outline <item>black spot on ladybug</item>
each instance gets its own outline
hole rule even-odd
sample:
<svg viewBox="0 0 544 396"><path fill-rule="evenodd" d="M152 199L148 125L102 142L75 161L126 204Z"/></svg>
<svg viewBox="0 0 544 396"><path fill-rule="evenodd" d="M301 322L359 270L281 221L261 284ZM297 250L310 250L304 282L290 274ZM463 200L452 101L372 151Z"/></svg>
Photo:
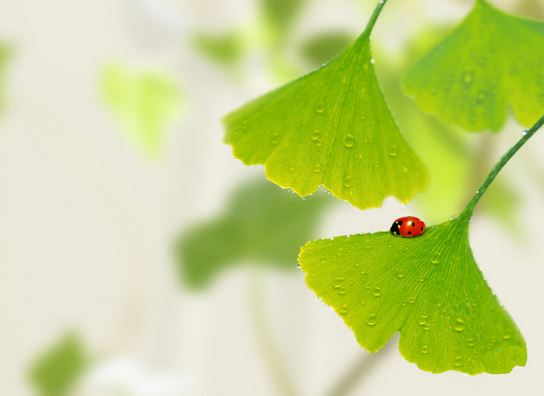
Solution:
<svg viewBox="0 0 544 396"><path fill-rule="evenodd" d="M411 235L412 233L412 231L408 231L408 235Z"/></svg>
<svg viewBox="0 0 544 396"><path fill-rule="evenodd" d="M423 226L419 229L422 231L423 231Z"/></svg>
<svg viewBox="0 0 544 396"><path fill-rule="evenodd" d="M408 222L408 226L413 227L414 227L415 223L413 221L409 221L411 222Z"/></svg>

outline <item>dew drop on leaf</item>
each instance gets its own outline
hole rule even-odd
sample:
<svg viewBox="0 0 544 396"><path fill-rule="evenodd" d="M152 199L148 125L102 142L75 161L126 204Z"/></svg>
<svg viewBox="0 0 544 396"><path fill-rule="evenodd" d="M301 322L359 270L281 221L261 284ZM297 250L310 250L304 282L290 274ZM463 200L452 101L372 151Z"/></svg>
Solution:
<svg viewBox="0 0 544 396"><path fill-rule="evenodd" d="M355 144L355 140L353 135L351 134L346 134L346 135L344 138L344 146L347 148L352 148Z"/></svg>
<svg viewBox="0 0 544 396"><path fill-rule="evenodd" d="M391 145L388 150L388 155L391 157L396 157L398 154L398 146L394 144L395 145Z"/></svg>
<svg viewBox="0 0 544 396"><path fill-rule="evenodd" d="M457 318L455 322L455 323L454 327L453 327L455 331L459 332L463 332L465 328L465 322L463 319L459 318Z"/></svg>
<svg viewBox="0 0 544 396"><path fill-rule="evenodd" d="M316 112L320 114L324 113L325 109L325 104L323 102L319 102L316 107Z"/></svg>

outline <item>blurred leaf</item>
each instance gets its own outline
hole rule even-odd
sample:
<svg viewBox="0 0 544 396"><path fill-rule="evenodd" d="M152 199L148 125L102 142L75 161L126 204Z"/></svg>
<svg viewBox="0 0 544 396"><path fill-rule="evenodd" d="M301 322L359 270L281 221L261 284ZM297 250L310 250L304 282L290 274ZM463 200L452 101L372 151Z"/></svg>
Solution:
<svg viewBox="0 0 544 396"><path fill-rule="evenodd" d="M101 87L104 100L118 118L128 136L150 157L155 157L159 155L162 149L165 130L171 120L179 116L181 108L181 94L176 82L165 75L152 71L136 71L122 65L109 65L103 69L101 79Z"/></svg>
<svg viewBox="0 0 544 396"><path fill-rule="evenodd" d="M280 43L284 39L287 34L306 3L306 0L260 0L260 7L265 21L271 30L276 43Z"/></svg>
<svg viewBox="0 0 544 396"><path fill-rule="evenodd" d="M518 214L522 203L522 198L518 191L514 189L512 185L503 181L498 181L490 187L486 195L482 200L482 209L491 216L504 225L505 230L512 232L517 235L523 231Z"/></svg>
<svg viewBox="0 0 544 396"><path fill-rule="evenodd" d="M521 124L528 126L538 119L544 106L544 23L508 15L497 9L484 0L477 0L473 10L457 29L412 67L406 75L405 88L423 110L434 114L446 122L461 126L466 130L477 131L488 129L498 131L504 124L508 107L512 107L514 114Z"/></svg>
<svg viewBox="0 0 544 396"><path fill-rule="evenodd" d="M305 201L266 182L260 180L243 184L230 198L224 212L219 217L193 227L181 236L177 248L178 267L183 281L189 286L197 288L207 286L218 273L242 262L253 264L284 268L296 268L296 259L299 247L314 235L319 220L330 202L324 195L320 194Z"/></svg>
<svg viewBox="0 0 544 396"><path fill-rule="evenodd" d="M420 43L437 34L434 28L419 35L415 40L406 47L405 54L401 54L401 59L396 62L389 56L381 56L380 80L385 94L392 108L401 130L406 131L405 135L411 145L418 148L418 153L424 162L432 172L429 187L423 192L419 194L416 203L421 209L425 215L425 220L430 223L441 222L456 215L468 196L470 174L474 159L466 141L467 136L454 128L442 123L434 117L419 111L415 103L404 95L401 88L401 71L412 54L424 45Z"/></svg>
<svg viewBox="0 0 544 396"><path fill-rule="evenodd" d="M8 62L10 55L10 48L6 45L0 42L0 112L4 106L5 76Z"/></svg>
<svg viewBox="0 0 544 396"><path fill-rule="evenodd" d="M525 366L527 354L525 342L516 325L488 286L473 257L468 238L469 216L463 215L453 220L428 228L422 236L414 238L396 237L387 232L338 237L333 239L310 242L302 248L299 258L300 267L306 272L306 283L323 301L335 309L353 331L359 343L372 353L382 348L394 333L400 332L399 350L408 361L418 364L421 369L436 373L452 370L473 374L482 373L508 373L515 366Z"/></svg>
<svg viewBox="0 0 544 396"><path fill-rule="evenodd" d="M194 37L194 43L197 49L210 60L220 65L231 66L240 61L244 53L242 38L238 31L232 31L223 34L215 35L207 33L197 33Z"/></svg>
<svg viewBox="0 0 544 396"><path fill-rule="evenodd" d="M326 62L346 50L353 41L353 34L347 32L335 31L330 31L328 32L322 32L310 37L303 42L300 49L302 56L306 61L314 66L318 66Z"/></svg>
<svg viewBox="0 0 544 396"><path fill-rule="evenodd" d="M427 184L427 172L420 160L404 140L387 106L377 80L372 62L368 35L362 35L353 46L325 66L255 100L225 117L226 143L232 145L234 154L246 164L265 164L267 178L280 186L291 189L301 196L312 194L322 185L338 198L346 200L361 209L380 206L386 197L392 195L404 202L408 201Z"/></svg>
<svg viewBox="0 0 544 396"><path fill-rule="evenodd" d="M396 59L389 55L379 54L378 58L382 66L379 71L380 82L401 130L406 131L405 136L411 145L418 148L418 153L432 172L429 188L419 194L416 203L423 213L427 222L432 223L442 222L455 216L466 202L489 166L489 155L483 155L482 150L472 150L470 143L477 138L476 146L481 147L492 154L493 150L489 140L497 137L485 135L474 136L463 133L460 129L443 123L433 116L421 112L413 101L406 97L401 88L401 74L409 60L420 54L425 53L431 46L430 38L444 36L444 26L437 27L427 28L414 36L400 54L396 54ZM522 229L515 226L519 221L516 215L520 205L520 199L507 178L503 178L491 187L488 195L481 201L482 212L486 213L505 224L509 224L508 230L516 233ZM494 192L500 190L505 194Z"/></svg>
<svg viewBox="0 0 544 396"><path fill-rule="evenodd" d="M40 396L67 396L85 371L88 363L88 359L81 341L74 333L69 333L64 336L54 345L49 350L45 352L33 363L29 373L30 380L33 385Z"/></svg>

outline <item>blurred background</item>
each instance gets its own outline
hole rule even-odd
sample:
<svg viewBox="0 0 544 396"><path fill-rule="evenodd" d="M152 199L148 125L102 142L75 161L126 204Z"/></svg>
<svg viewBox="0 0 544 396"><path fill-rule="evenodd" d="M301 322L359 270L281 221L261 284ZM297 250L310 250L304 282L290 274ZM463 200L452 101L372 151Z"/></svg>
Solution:
<svg viewBox="0 0 544 396"><path fill-rule="evenodd" d="M4 395L70 396L293 395L396 395L400 394L439 395L542 395L544 390L540 376L544 367L544 321L541 311L544 254L540 223L544 217L544 136L538 134L508 166L485 198L471 227L471 243L483 273L526 337L529 353L528 365L503 376L425 373L400 358L394 337L385 349L372 356L359 347L348 327L307 288L295 262L299 246L310 239L388 229L393 219L412 213L431 225L455 216L501 153L519 138L522 128L511 119L501 133L465 133L420 112L399 88L403 71L450 30L470 10L472 0L390 0L373 34L376 67L383 89L403 133L431 170L432 185L407 206L389 198L381 209L362 212L321 192L304 201L264 180L262 167L245 167L222 142L221 117L248 100L313 69L345 48L359 34L376 3L368 0L152 0L38 1L0 1L0 393ZM544 0L493 0L506 11L535 18L544 18Z"/></svg>

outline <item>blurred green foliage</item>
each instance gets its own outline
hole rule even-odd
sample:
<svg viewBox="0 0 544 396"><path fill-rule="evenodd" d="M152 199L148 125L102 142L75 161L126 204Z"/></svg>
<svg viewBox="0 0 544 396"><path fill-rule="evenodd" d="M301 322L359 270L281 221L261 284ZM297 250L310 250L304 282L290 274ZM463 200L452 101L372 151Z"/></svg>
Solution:
<svg viewBox="0 0 544 396"><path fill-rule="evenodd" d="M341 53L348 48L350 44L354 41L356 35L343 31L326 31L315 34L303 41L300 47L300 53L305 61L312 66L316 67L325 63Z"/></svg>
<svg viewBox="0 0 544 396"><path fill-rule="evenodd" d="M101 76L101 88L104 100L123 127L127 136L146 154L150 157L157 157L161 153L166 129L170 121L180 116L182 107L182 96L178 84L171 78L163 73L147 70L137 70L121 64L112 64L103 68Z"/></svg>
<svg viewBox="0 0 544 396"><path fill-rule="evenodd" d="M293 194L280 189L272 184L259 179L244 183L231 195L222 214L215 218L189 228L179 239L177 246L177 265L181 280L188 286L194 288L204 288L221 272L237 264L244 263L278 268L295 269L299 247L316 234L319 221L332 202L324 193L319 193L303 201Z"/></svg>
<svg viewBox="0 0 544 396"><path fill-rule="evenodd" d="M196 33L193 38L195 46L202 54L215 63L219 65L232 66L238 63L244 55L243 37L238 31L230 31L222 34Z"/></svg>
<svg viewBox="0 0 544 396"><path fill-rule="evenodd" d="M293 25L303 8L306 4L308 0L259 0L261 12L265 23L270 30L270 38L275 45L282 45L290 32Z"/></svg>
<svg viewBox="0 0 544 396"><path fill-rule="evenodd" d="M415 102L405 95L401 88L403 72L410 62L428 51L436 40L444 36L448 30L446 26L437 26L420 31L395 57L378 52L379 67L378 72L385 95L399 125L412 145L417 148L419 155L432 172L429 188L417 195L416 205L424 212L428 224L438 223L455 216L467 202L474 190L478 187L492 163L493 145L494 141L485 136L468 135L458 128L444 123L432 115L420 111ZM522 201L507 178L503 178L492 185L481 204L481 209L508 226L508 231L515 231L521 228L514 225L518 222L516 214ZM479 149L473 149L474 142Z"/></svg>
<svg viewBox="0 0 544 396"><path fill-rule="evenodd" d="M0 42L0 112L4 107L5 95L4 90L5 92L5 76L10 55L10 48L4 43Z"/></svg>
<svg viewBox="0 0 544 396"><path fill-rule="evenodd" d="M89 361L88 357L81 340L75 333L67 333L46 351L40 355L32 365L29 371L29 378L36 391L39 396L65 396L69 395L75 385L85 371Z"/></svg>
<svg viewBox="0 0 544 396"><path fill-rule="evenodd" d="M511 108L517 120L524 126L532 125L540 116L544 105L544 23L509 15L497 9L485 0L477 0L473 9L460 25L450 34L413 66L409 69L405 79L405 90L413 96L422 110L434 114L444 121L471 131L491 130L498 131L502 128L506 119L508 108Z"/></svg>

